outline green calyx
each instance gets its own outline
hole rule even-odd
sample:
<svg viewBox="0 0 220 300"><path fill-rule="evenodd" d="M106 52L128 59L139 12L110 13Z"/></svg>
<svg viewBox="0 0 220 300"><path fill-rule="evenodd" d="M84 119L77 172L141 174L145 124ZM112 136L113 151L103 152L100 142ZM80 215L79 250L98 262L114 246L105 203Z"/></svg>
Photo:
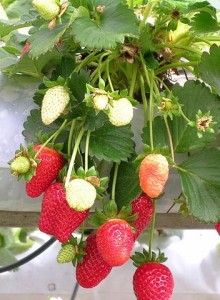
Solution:
<svg viewBox="0 0 220 300"><path fill-rule="evenodd" d="M83 257L85 254L84 250L86 245L86 242L84 241L80 241L78 244L77 238L72 237L67 243L62 244L62 247L58 253L57 258L57 262L60 263L65 263L72 262L73 265L76 266L76 263L82 262L83 258Z"/></svg>
<svg viewBox="0 0 220 300"><path fill-rule="evenodd" d="M113 200L111 200L104 203L102 211L100 208L96 208L95 212L90 218L89 223L97 227L101 226L102 225L108 221L114 219L122 219L126 221L132 226L133 221L137 218L137 214L133 215L131 214L132 210L130 205L125 207L125 206L120 210L118 210L117 203Z"/></svg>
<svg viewBox="0 0 220 300"><path fill-rule="evenodd" d="M8 163L10 166L11 170L11 174L15 176L18 176L18 180L22 179L23 177L26 181L30 181L33 175L34 176L36 172L36 168L40 161L40 160L35 158L36 152L34 151L33 144L29 144L26 148L21 145L20 144L20 149L15 152L15 157L10 161Z"/></svg>
<svg viewBox="0 0 220 300"><path fill-rule="evenodd" d="M87 181L93 185L96 189L98 194L99 193L104 193L106 190L105 186L106 186L108 179L108 177L99 178L98 173L94 166L85 171L83 167L79 167L77 171L76 172L74 171L72 172L71 177L73 179L77 179L77 178L86 180Z"/></svg>
<svg viewBox="0 0 220 300"><path fill-rule="evenodd" d="M161 252L159 248L159 251L157 255L155 252L151 252L151 255L147 250L143 249L143 253L137 252L135 252L135 253L131 258L133 261L134 266L138 267L144 264L151 262L155 262L162 263L166 261L167 259L164 254L164 253Z"/></svg>

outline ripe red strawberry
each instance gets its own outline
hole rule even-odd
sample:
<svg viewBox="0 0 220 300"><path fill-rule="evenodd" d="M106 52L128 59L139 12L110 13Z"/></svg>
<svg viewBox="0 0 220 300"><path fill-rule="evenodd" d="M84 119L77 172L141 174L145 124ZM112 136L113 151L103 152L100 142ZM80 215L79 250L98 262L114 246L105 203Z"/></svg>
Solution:
<svg viewBox="0 0 220 300"><path fill-rule="evenodd" d="M77 212L72 208L70 208L66 200L66 195L64 187L61 182L57 182L50 185L45 192L42 202L42 208L39 223L39 229L43 232L55 236L60 242L65 243L70 239L72 232L74 232L86 218L88 216L89 210L81 212Z"/></svg>
<svg viewBox="0 0 220 300"><path fill-rule="evenodd" d="M220 235L220 221L215 224L215 228L219 235Z"/></svg>
<svg viewBox="0 0 220 300"><path fill-rule="evenodd" d="M134 274L133 279L133 286L134 292L138 300L167 300L171 299L172 294L174 286L174 282L172 274L168 268L164 265L158 262L147 262L137 268Z"/></svg>
<svg viewBox="0 0 220 300"><path fill-rule="evenodd" d="M132 212L131 214L134 215L134 214L138 214L138 215L137 219L133 222L133 224L136 230L134 234L134 238L137 239L145 228L148 226L151 221L153 215L154 209L153 203L151 199L145 194L143 193L140 195L135 199L131 202Z"/></svg>
<svg viewBox="0 0 220 300"><path fill-rule="evenodd" d="M111 219L105 223L98 229L96 238L97 242L97 246L99 251L103 258L109 265L114 266L118 266L122 265L127 262L130 257L131 252L134 244L134 238L131 226L124 220L120 219Z"/></svg>
<svg viewBox="0 0 220 300"><path fill-rule="evenodd" d="M86 243L85 251L86 255L83 257L83 261L77 264L76 269L76 277L77 281L82 287L87 288L91 288L97 286L102 280L106 278L111 271L112 267L107 264L103 259L101 255L98 250L96 240L96 234L92 234L87 238Z"/></svg>
<svg viewBox="0 0 220 300"><path fill-rule="evenodd" d="M138 300L167 300L171 299L174 287L174 283L172 274L168 268L164 265L158 262L148 262L138 267L134 274L133 279L133 286L134 292Z"/></svg>
<svg viewBox="0 0 220 300"><path fill-rule="evenodd" d="M45 147L39 154L36 159L40 159L40 163L37 165L36 170L36 174L32 177L30 181L26 183L26 191L28 196L34 198L40 196L47 188L57 177L65 162L63 156L56 151L56 150L51 148ZM36 153L41 147L41 145L35 145L34 149Z"/></svg>
<svg viewBox="0 0 220 300"><path fill-rule="evenodd" d="M159 154L150 154L145 157L141 163L139 173L139 177L140 185L142 189L149 197L153 198L157 198L162 192L167 181L169 173L169 167L168 163L166 159L163 155Z"/></svg>

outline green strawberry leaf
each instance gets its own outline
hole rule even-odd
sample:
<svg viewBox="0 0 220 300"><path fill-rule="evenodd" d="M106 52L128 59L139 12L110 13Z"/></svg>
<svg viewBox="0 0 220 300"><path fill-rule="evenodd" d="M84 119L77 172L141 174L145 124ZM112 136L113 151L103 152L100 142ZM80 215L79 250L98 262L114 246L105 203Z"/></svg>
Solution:
<svg viewBox="0 0 220 300"><path fill-rule="evenodd" d="M131 156L134 151L134 141L132 140L133 136L130 125L125 126L121 127L117 127L112 125L108 122L102 127L97 129L91 133L90 142L90 155L102 160L102 159L119 163L121 161L126 161Z"/></svg>
<svg viewBox="0 0 220 300"><path fill-rule="evenodd" d="M3 48L0 48L0 70L6 70L10 67L17 63L17 57L14 55L10 53Z"/></svg>
<svg viewBox="0 0 220 300"><path fill-rule="evenodd" d="M220 30L220 26L218 25L217 18L215 18L209 13L205 11L201 11L200 13L195 14L191 21L190 25L191 25L193 30L197 33L204 33L215 32L219 30Z"/></svg>
<svg viewBox="0 0 220 300"><path fill-rule="evenodd" d="M211 93L210 89L202 83L198 81L187 81L183 87L179 86L178 84L174 86L173 91L174 96L178 97L184 113L191 121L196 121L196 115L199 109L204 113L210 112L213 117L213 121L218 123L214 125L215 133L211 133L205 132L202 138L198 138L197 133L197 129L189 126L185 120L181 117L175 117L171 123L170 126L172 134L175 152L189 152L189 151L201 148L213 142L216 138L218 132L217 128L219 127L220 117L219 113L220 105L219 97Z"/></svg>
<svg viewBox="0 0 220 300"><path fill-rule="evenodd" d="M181 164L179 165L180 169L178 169L181 178L182 184L183 192L187 200L188 205L191 213L195 218L201 221L206 222L215 223L220 220L220 154L220 150L217 148L210 148L194 154Z"/></svg>
<svg viewBox="0 0 220 300"><path fill-rule="evenodd" d="M219 61L220 53L220 46L214 45L210 47L210 52L204 52L201 59L201 63L199 65L199 69L200 75L202 79L203 80L216 89L217 92L220 96L220 79L219 81L220 75L220 59Z"/></svg>
<svg viewBox="0 0 220 300"><path fill-rule="evenodd" d="M68 86L70 89L73 95L79 102L84 100L86 92L87 92L86 85L88 82L89 84L89 73L84 70L81 70L80 73L73 72L70 78L69 80L68 78Z"/></svg>
<svg viewBox="0 0 220 300"><path fill-rule="evenodd" d="M39 58L34 58L32 59L26 54L20 59L17 62L10 70L11 75L18 73L22 73L28 75L38 78L42 77L43 75L42 73L46 66L52 63L54 65L59 64L57 63L61 61L61 53L56 50L55 48L51 51L39 56Z"/></svg>
<svg viewBox="0 0 220 300"><path fill-rule="evenodd" d="M127 161L129 162L121 162L119 166L115 193L115 200L117 204L119 209L120 209L124 206L126 206L139 195L141 194L141 189L139 183L139 178L137 170L137 165L131 161Z"/></svg>
<svg viewBox="0 0 220 300"><path fill-rule="evenodd" d="M17 21L17 22L9 20L0 20L0 38L2 38L6 36L11 33L11 32L20 28L22 28L30 26L32 21L35 20L35 16L34 15L31 19L31 14L29 18L25 18L22 20Z"/></svg>
<svg viewBox="0 0 220 300"><path fill-rule="evenodd" d="M36 133L41 132L50 136L57 130L59 129L61 124L57 122L55 122L49 126L44 125L41 119L41 114L40 110L36 109L30 110L30 114L27 118L27 120L24 124L24 130L22 133L27 143L37 143L38 139ZM66 130L64 134L64 131L55 142L64 142L67 137L68 133Z"/></svg>
<svg viewBox="0 0 220 300"><path fill-rule="evenodd" d="M53 30L43 27L40 29L35 31L29 38L28 40L31 44L29 50L30 55L32 58L36 58L52 49L53 49L54 46L59 40L66 30L68 26L68 24L64 23L65 24L60 24L56 26Z"/></svg>
<svg viewBox="0 0 220 300"><path fill-rule="evenodd" d="M94 19L87 17L78 18L73 22L72 29L74 35L77 42L79 42L81 46L86 47L93 49L107 49L114 48L117 43L123 43L126 35L137 35L138 31L137 32L136 18L132 10L129 10L127 6L120 3L122 1L117 1L97 0L94 6L96 7L100 6L104 6L104 11L99 13L97 11L93 12L95 16Z"/></svg>
<svg viewBox="0 0 220 300"><path fill-rule="evenodd" d="M94 131L94 130L103 126L108 120L107 115L103 112L99 112L97 115L94 109L90 109L85 122L84 126L86 130Z"/></svg>

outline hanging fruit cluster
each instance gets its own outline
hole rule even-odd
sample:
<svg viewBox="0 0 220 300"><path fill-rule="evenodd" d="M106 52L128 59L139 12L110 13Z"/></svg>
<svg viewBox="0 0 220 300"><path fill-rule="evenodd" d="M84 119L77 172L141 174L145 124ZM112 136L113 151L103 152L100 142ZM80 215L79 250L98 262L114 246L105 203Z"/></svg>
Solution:
<svg viewBox="0 0 220 300"><path fill-rule="evenodd" d="M170 300L173 294L174 282L172 274L164 263L166 259L159 249L157 255L152 248L156 214L156 203L162 200L171 169L177 170L182 189L176 200L170 199L170 206L181 202L180 212L207 223L214 223L219 232L220 210L220 153L219 149L220 101L220 91L218 82L220 46L212 45L220 40L216 32L220 29L216 18L217 10L207 2L187 1L178 2L170 0L144 1L78 1L34 0L32 9L17 24L0 22L3 36L9 36L2 54L5 58L2 70L11 75L29 75L39 79L39 86L32 98L36 106L30 113L24 125L24 135L28 146L21 145L10 162L11 173L26 180L26 193L31 198L43 197L38 228L43 232L54 236L62 245L57 257L59 263L72 262L76 269L76 278L81 287L92 288L105 279L114 267L122 266L131 258L137 268L133 277L134 292L138 300ZM133 254L134 244L148 226L150 231L148 249ZM21 35L13 31L23 27L31 27L26 35ZM187 81L183 86L174 83L184 73ZM176 156L179 152L189 155L178 164ZM200 80L188 80L188 74L196 75ZM74 236L74 232L81 232L80 242ZM14 47L13 33L20 42ZM203 52L209 46L209 53ZM208 22L210 26L202 26Z"/></svg>

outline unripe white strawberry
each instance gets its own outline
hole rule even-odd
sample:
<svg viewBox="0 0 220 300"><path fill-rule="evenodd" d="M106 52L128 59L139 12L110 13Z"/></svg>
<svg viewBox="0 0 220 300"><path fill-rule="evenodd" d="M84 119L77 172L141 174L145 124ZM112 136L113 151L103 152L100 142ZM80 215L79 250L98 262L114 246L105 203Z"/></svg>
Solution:
<svg viewBox="0 0 220 300"><path fill-rule="evenodd" d="M63 86L59 85L48 89L45 94L42 103L41 114L42 122L46 125L48 125L55 121L64 111L70 99L69 93L67 92Z"/></svg>
<svg viewBox="0 0 220 300"><path fill-rule="evenodd" d="M55 0L46 0L48 1L42 0L33 0L32 2L33 6L37 9L39 13L45 20L49 20L49 21L57 17L60 11L60 7L57 1Z"/></svg>
<svg viewBox="0 0 220 300"><path fill-rule="evenodd" d="M95 109L100 110L104 110L108 107L107 106L109 99L107 95L108 94L102 94L96 93L93 98L93 104Z"/></svg>
<svg viewBox="0 0 220 300"><path fill-rule="evenodd" d="M109 120L113 125L118 126L122 126L126 125L130 123L133 117L133 107L130 101L126 98L121 98L118 100L114 100L112 101L110 106L109 107L109 112L108 116Z"/></svg>
<svg viewBox="0 0 220 300"><path fill-rule="evenodd" d="M70 181L66 188L66 199L70 207L73 208L78 211L83 211L88 209L91 208L95 201L96 197L96 190L94 186L90 183L83 179L78 179L78 178Z"/></svg>

